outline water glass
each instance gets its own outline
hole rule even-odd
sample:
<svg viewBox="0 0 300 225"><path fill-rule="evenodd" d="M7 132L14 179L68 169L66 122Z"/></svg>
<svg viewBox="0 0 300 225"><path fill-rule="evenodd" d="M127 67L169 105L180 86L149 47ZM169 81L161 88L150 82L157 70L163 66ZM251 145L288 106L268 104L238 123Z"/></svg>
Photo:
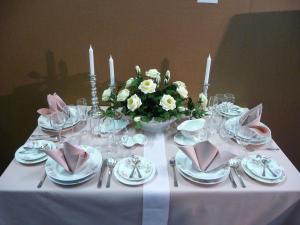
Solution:
<svg viewBox="0 0 300 225"><path fill-rule="evenodd" d="M50 122L51 126L54 130L58 131L59 137L59 142L61 142L61 134L62 130L66 123L67 119L67 115L63 112L58 111L53 113L50 116Z"/></svg>

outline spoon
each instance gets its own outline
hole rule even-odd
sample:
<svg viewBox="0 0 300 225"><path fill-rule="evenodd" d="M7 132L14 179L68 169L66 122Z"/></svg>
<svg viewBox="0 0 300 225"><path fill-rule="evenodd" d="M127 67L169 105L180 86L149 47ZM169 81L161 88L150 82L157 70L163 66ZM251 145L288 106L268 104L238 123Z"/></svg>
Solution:
<svg viewBox="0 0 300 225"><path fill-rule="evenodd" d="M107 181L106 188L109 188L110 187L110 183L113 169L116 163L116 160L112 158L108 158L107 163L108 168L109 166L109 173Z"/></svg>
<svg viewBox="0 0 300 225"><path fill-rule="evenodd" d="M138 176L140 178L142 178L141 174L139 170L138 165L140 162L140 160L137 156L133 155L132 156L132 161L134 165L133 169L129 177L132 178L134 174L134 171L137 170Z"/></svg>
<svg viewBox="0 0 300 225"><path fill-rule="evenodd" d="M237 176L240 183L243 188L246 188L246 186L243 180L241 175L240 174L237 169L239 166L239 160L237 159L230 159L229 162L230 167L233 168L234 171L236 175Z"/></svg>

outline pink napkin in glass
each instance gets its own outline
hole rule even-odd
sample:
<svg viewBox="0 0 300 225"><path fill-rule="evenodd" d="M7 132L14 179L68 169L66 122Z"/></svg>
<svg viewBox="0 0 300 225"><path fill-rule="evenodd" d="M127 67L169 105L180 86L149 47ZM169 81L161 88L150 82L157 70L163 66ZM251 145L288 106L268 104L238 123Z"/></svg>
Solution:
<svg viewBox="0 0 300 225"><path fill-rule="evenodd" d="M69 142L65 142L63 148L52 150L41 150L44 152L53 159L64 168L67 172L71 173L75 173L77 170L81 168L81 167L88 158L88 153L84 150L78 146L70 144Z"/></svg>
<svg viewBox="0 0 300 225"><path fill-rule="evenodd" d="M270 135L270 131L267 127L262 125L260 122L262 111L262 104L260 104L255 107L251 109L243 115L241 117L239 121L240 125L248 127L256 133L261 136L268 136Z"/></svg>
<svg viewBox="0 0 300 225"><path fill-rule="evenodd" d="M64 111L64 106L65 108L66 104L55 92L53 95L49 94L47 96L47 100L49 108L42 108L36 111L40 114L46 116L44 115L49 115L56 111Z"/></svg>
<svg viewBox="0 0 300 225"><path fill-rule="evenodd" d="M192 146L178 146L186 155L188 157L192 160L193 166L197 169L201 171L209 171L221 166L227 163L232 158L236 157L237 156L227 151L220 151L212 144L208 141L204 141L206 142L200 142Z"/></svg>

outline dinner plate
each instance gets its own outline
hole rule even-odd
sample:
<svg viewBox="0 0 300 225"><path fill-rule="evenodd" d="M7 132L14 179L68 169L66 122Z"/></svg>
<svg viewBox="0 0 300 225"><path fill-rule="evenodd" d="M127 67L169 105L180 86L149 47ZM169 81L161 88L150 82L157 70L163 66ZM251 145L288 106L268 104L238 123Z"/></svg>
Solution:
<svg viewBox="0 0 300 225"><path fill-rule="evenodd" d="M174 142L179 145L191 145L189 146L196 144L197 142L197 141L191 138L189 138L185 136L180 133L178 133L174 135Z"/></svg>
<svg viewBox="0 0 300 225"><path fill-rule="evenodd" d="M218 113L224 116L229 117L233 117L240 116L243 112L244 111L243 108L239 107L240 106L234 105L230 106L230 109L227 111L225 111L223 105L225 103L220 103L222 104L217 105L216 110Z"/></svg>
<svg viewBox="0 0 300 225"><path fill-rule="evenodd" d="M156 169L154 163L153 165L153 169L151 175L147 178L142 180L134 181L128 180L121 176L118 171L119 163L117 163L113 171L113 173L115 177L119 182L129 186L136 186L144 184L150 182L155 177L156 173Z"/></svg>
<svg viewBox="0 0 300 225"><path fill-rule="evenodd" d="M271 133L270 129L264 124L260 122L260 126L263 126L270 131L269 132L270 135L266 136L259 135L259 134L254 131L249 130L249 132L243 132L243 130L239 130L236 136L236 132L235 130L238 125L239 127L239 121L240 117L235 117L233 118L229 119L225 122L224 127L227 132L232 135L237 142L246 142L250 145L260 145L267 144L270 140L271 142Z"/></svg>
<svg viewBox="0 0 300 225"><path fill-rule="evenodd" d="M48 158L46 154L42 152L34 151L30 150L26 150L23 148L29 146L29 144L27 143L20 147L15 153L15 159L20 163L29 165L32 164L36 164L44 161ZM51 150L56 148L56 144L50 141L42 140L33 141L36 143L36 147L40 147L47 144ZM24 152L24 153L21 152L25 151Z"/></svg>
<svg viewBox="0 0 300 225"><path fill-rule="evenodd" d="M48 176L54 179L62 182L66 182L77 181L85 178L89 176L99 169L100 166L101 168L102 162L102 158L101 154L96 148L89 146L85 145L81 145L81 148L85 149L89 155L88 159L87 160L82 167L78 172L72 174L68 172L54 160L52 158L48 157L48 159L45 165L45 170Z"/></svg>
<svg viewBox="0 0 300 225"><path fill-rule="evenodd" d="M176 167L180 172L185 174L188 178L189 177L198 182L205 183L217 183L224 179L228 176L230 171L230 167L225 165L220 167L220 169L215 169L206 172L197 170L193 167L192 162L180 149L176 154L175 159L176 163Z"/></svg>
<svg viewBox="0 0 300 225"><path fill-rule="evenodd" d="M286 179L286 175L284 171L282 171L282 176L277 179L264 179L260 177L257 176L249 170L247 166L247 162L249 158L247 157L246 157L241 161L241 165L246 174L253 179L262 183L271 184L277 184L282 182Z"/></svg>
<svg viewBox="0 0 300 225"><path fill-rule="evenodd" d="M79 123L80 121L80 119L78 115L77 114L77 109L72 107L69 107L70 112L70 116L66 122L66 123L63 128L63 130L69 129L73 127ZM49 117L41 115L38 119L38 126L42 128L43 130L53 132L58 132L58 130L53 128L51 125Z"/></svg>
<svg viewBox="0 0 300 225"><path fill-rule="evenodd" d="M226 181L226 180L228 176L224 176L224 177L219 179L207 181L205 180L196 179L190 176L189 176L181 171L182 170L178 170L179 173L185 178L195 183L203 185L213 185L221 183L225 181Z"/></svg>
<svg viewBox="0 0 300 225"><path fill-rule="evenodd" d="M134 165L132 159L132 157L128 157L121 160L118 163L117 171L120 176L125 179L131 181L138 181L146 179L151 176L152 172L153 174L154 165L151 161L145 158L140 156L135 156L139 158L140 162L138 165L138 168L141 175L141 178L138 177L137 169L136 168L133 174L133 177L130 177L131 174L133 170Z"/></svg>
<svg viewBox="0 0 300 225"><path fill-rule="evenodd" d="M66 182L58 180L57 180L51 177L47 177L50 178L48 179L55 183L60 185L67 186L77 185L88 181L95 177L96 173L94 173L89 176L85 177L85 178L73 181L64 181Z"/></svg>

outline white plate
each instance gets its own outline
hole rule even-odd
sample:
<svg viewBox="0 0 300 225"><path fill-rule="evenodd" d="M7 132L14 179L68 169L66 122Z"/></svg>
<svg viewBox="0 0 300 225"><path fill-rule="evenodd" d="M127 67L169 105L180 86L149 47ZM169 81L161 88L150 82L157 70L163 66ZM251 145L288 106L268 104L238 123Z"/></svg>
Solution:
<svg viewBox="0 0 300 225"><path fill-rule="evenodd" d="M80 184L88 181L92 179L96 174L97 173L94 173L89 176L82 179L77 180L73 181L65 182L58 180L52 178L48 176L49 180L50 180L54 183L65 186L70 186Z"/></svg>
<svg viewBox="0 0 300 225"><path fill-rule="evenodd" d="M277 162L272 159L267 159L269 160L268 164L269 168L278 176L274 177L267 167L266 169L265 167L265 176L262 176L264 166L261 160L256 157L256 154L252 154L247 157L246 167L255 175L260 178L265 179L273 180L278 179L282 176L283 169L284 168L277 163ZM266 155L261 157L265 157L266 159Z"/></svg>
<svg viewBox="0 0 300 225"><path fill-rule="evenodd" d="M26 144L22 146L15 152L15 157L16 161L20 162L20 163L29 165L32 164L36 164L44 161L48 158L46 154L41 152L40 153L28 151L29 153L24 154L19 152L26 150L24 148L24 146L29 146ZM56 147L56 146L53 142L44 140L37 140L37 148L46 144L48 145L50 149L55 149Z"/></svg>
<svg viewBox="0 0 300 225"><path fill-rule="evenodd" d="M263 178L258 177L249 170L247 166L247 162L248 158L246 157L241 161L241 165L246 174L250 177L257 181L268 184L277 184L282 182L286 179L286 175L284 171L282 171L282 176L280 178L273 180L265 179L261 179Z"/></svg>
<svg viewBox="0 0 300 225"><path fill-rule="evenodd" d="M197 142L191 138L189 138L185 136L184 137L181 133L177 133L174 137L174 142L179 145L191 145L189 146L196 144Z"/></svg>
<svg viewBox="0 0 300 225"><path fill-rule="evenodd" d="M79 171L73 174L68 173L63 167L59 165L56 161L49 157L45 165L45 169L48 176L56 180L63 182L67 182L76 181L82 179L89 176L99 169L100 166L101 168L102 162L102 158L101 154L97 149L90 146L82 145L81 147L87 151L89 155L88 159L83 166Z"/></svg>
<svg viewBox="0 0 300 225"><path fill-rule="evenodd" d="M139 170L141 175L141 178L138 177L138 174L136 168L135 170L132 178L130 178L133 168L134 165L132 161L132 157L128 157L121 160L118 163L117 171L120 176L125 179L131 181L138 181L146 179L151 176L152 172L153 174L154 167L153 163L149 160L145 159L144 157L138 156L137 157L139 158L140 162L138 165Z"/></svg>
<svg viewBox="0 0 300 225"><path fill-rule="evenodd" d="M70 117L67 121L64 127L63 126L63 130L68 129L74 126L80 122L80 119L75 108L71 107L69 107L70 112L71 116ZM43 129L47 131L57 132L57 130L52 128L49 118L49 117L41 115L38 119L38 126L39 126Z"/></svg>
<svg viewBox="0 0 300 225"><path fill-rule="evenodd" d="M197 170L192 166L192 162L180 149L176 154L175 158L176 164L177 169L181 171L181 172L197 181L207 183L211 182L215 182L219 180L222 180L223 178L228 176L230 171L230 167L229 166L225 166L218 169L206 172Z"/></svg>
<svg viewBox="0 0 300 225"><path fill-rule="evenodd" d="M265 125L266 124L260 123L260 125L266 127L269 131L270 135L268 136L261 136L255 132L253 131L256 135L250 140L248 139L250 138L246 136L241 133L238 133L236 137L233 137L238 141L244 142L243 141L247 140L248 143L252 145L262 145L268 143L271 139L271 133L270 129ZM225 123L224 127L231 135L235 136L235 132L234 127L238 126L240 117L233 117L235 118L228 119Z"/></svg>
<svg viewBox="0 0 300 225"><path fill-rule="evenodd" d="M202 180L198 180L191 177L187 175L180 170L177 171L185 178L195 183L205 185L213 185L218 184L224 182L227 178L229 176L224 176L223 178L215 180L208 181Z"/></svg>
<svg viewBox="0 0 300 225"><path fill-rule="evenodd" d="M230 117L234 117L239 116L243 113L244 109L236 105L232 105L230 110L226 111L223 110L225 109L221 106L222 102L220 105L217 105L216 110L216 111L224 116Z"/></svg>
<svg viewBox="0 0 300 225"><path fill-rule="evenodd" d="M117 180L122 183L129 186L136 186L144 184L150 181L155 177L156 173L156 169L153 163L153 169L151 175L147 178L143 180L137 181L130 181L126 179L119 175L118 170L119 163L118 165L118 162L113 171L113 173L114 175Z"/></svg>

